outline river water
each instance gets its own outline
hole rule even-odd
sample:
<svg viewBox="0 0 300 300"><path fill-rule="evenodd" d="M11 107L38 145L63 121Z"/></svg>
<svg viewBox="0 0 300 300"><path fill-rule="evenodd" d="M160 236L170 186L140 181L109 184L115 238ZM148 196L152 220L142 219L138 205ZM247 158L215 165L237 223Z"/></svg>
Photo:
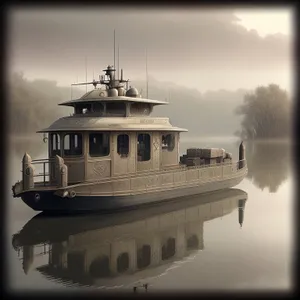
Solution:
<svg viewBox="0 0 300 300"><path fill-rule="evenodd" d="M217 193L209 196L198 196L166 203L132 211L103 216L96 215L73 217L33 217L39 214L28 207L18 198L14 199L11 195L11 186L20 178L21 159L26 148L33 158L46 157L46 144L38 145L25 139L14 143L11 148L9 185L7 189L7 267L9 288L14 291L28 291L90 289L133 292L135 286L137 292L145 292L143 285L147 284L148 292L172 291L269 290L290 290L293 286L292 270L293 260L293 215L294 189L291 149L289 143L279 142L271 142L246 144L249 173L247 177L231 191ZM193 138L182 138L180 148L181 154L189 147L222 147L232 153L235 160L238 156L238 142L233 138L213 138L204 140Z"/></svg>

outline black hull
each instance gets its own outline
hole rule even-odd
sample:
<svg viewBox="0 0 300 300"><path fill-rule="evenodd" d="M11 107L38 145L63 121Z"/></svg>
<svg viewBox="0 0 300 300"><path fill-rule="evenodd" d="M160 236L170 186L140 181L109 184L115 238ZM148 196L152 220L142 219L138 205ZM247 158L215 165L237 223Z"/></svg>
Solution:
<svg viewBox="0 0 300 300"><path fill-rule="evenodd" d="M76 196L73 198L64 197L64 198L54 195L54 191L39 191L40 198L37 202L35 198L36 191L30 191L23 194L22 199L28 206L37 211L43 211L51 213L89 212L104 211L121 210L151 203L164 201L176 198L221 190L233 187L240 183L244 179L244 174L241 176L221 181L214 181L209 183L205 183L199 186L168 190L164 192L155 192L136 195L120 196Z"/></svg>

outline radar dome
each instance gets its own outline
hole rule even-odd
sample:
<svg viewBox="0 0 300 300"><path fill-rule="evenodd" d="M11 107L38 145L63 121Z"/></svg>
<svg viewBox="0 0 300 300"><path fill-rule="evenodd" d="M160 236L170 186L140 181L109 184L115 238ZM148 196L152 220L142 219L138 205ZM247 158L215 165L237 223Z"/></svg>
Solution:
<svg viewBox="0 0 300 300"><path fill-rule="evenodd" d="M114 97L118 96L118 90L114 88L110 89L108 91L108 97Z"/></svg>
<svg viewBox="0 0 300 300"><path fill-rule="evenodd" d="M139 94L137 89L133 87L131 88L128 90L127 89L126 96L129 97L138 97Z"/></svg>

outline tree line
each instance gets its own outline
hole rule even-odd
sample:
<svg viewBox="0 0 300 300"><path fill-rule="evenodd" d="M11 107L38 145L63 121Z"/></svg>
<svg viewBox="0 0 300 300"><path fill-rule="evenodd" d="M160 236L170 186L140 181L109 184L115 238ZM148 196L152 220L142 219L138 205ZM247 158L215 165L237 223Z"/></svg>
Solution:
<svg viewBox="0 0 300 300"><path fill-rule="evenodd" d="M292 103L286 91L281 89L277 84L271 84L265 87L263 86L255 88L257 89L252 93L247 93L244 97L244 102L236 110L236 114L242 116L241 126L241 130L236 132L237 135L246 140L271 139L284 138L290 136L292 125L292 119L291 115Z"/></svg>

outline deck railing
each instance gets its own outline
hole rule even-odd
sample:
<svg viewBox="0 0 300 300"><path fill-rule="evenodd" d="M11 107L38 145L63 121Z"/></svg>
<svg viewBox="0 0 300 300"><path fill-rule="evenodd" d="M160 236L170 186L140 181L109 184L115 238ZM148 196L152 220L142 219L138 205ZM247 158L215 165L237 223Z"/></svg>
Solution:
<svg viewBox="0 0 300 300"><path fill-rule="evenodd" d="M241 161L244 168L246 165L246 160L241 160L239 161L238 161L234 164L230 162L228 163L222 163L224 162L219 163L203 165L190 166L182 165L177 165L166 167L160 170L142 170L137 172L133 172L125 174L115 175L112 177L115 179L121 179L125 178L129 176L136 176L151 175L156 174L154 175L159 175L168 173L171 171L176 171L178 172L187 170L198 169L207 169L222 166L235 166L236 170L239 170L241 165ZM113 178L109 177L98 179L97 182L101 181L102 182L110 181ZM96 180L94 179L90 180L85 181L87 182L93 182Z"/></svg>
<svg viewBox="0 0 300 300"><path fill-rule="evenodd" d="M151 172L146 173L147 171L126 174L112 177L102 178L98 180L86 181L80 184L80 186L86 186L98 184L103 184L115 182L127 178L129 181L129 186L128 190L115 190L115 187L112 187L112 190L100 193L104 196L109 196L113 195L118 196L138 191L140 192L144 189L144 192L156 191L168 188L181 187L179 186L192 187L199 183L199 181L207 183L218 180L235 178L239 174L241 174L247 170L246 160L241 160L235 163L220 163L212 165L194 166L189 167L183 166L178 167L171 172L167 170L156 171L155 173ZM148 187L147 181L143 180L144 184L137 183L138 178L141 177L154 175L161 176L169 173L172 177L168 179L168 183L162 183L158 185L152 185L152 180L149 181L150 185ZM210 174L206 173L202 175L202 171L218 168L221 168L221 172L217 175L216 173ZM196 177L192 176L193 178L188 179L188 174L190 170L198 171ZM229 167L233 171L224 174L224 167ZM183 173L183 179L176 178L178 173Z"/></svg>
<svg viewBox="0 0 300 300"><path fill-rule="evenodd" d="M36 183L43 183L44 187L45 186L48 184L50 184L50 175L54 176L55 172L54 173L55 163L54 157L49 159L42 159L32 160L31 164L35 166L36 169L33 177L35 178L39 177L43 177L43 180L41 181L36 181ZM51 167L53 168L51 171ZM51 165L52 163L52 167Z"/></svg>
<svg viewBox="0 0 300 300"><path fill-rule="evenodd" d="M236 172L247 167L246 160L241 160L234 163L223 163L223 162L214 164L193 166L177 165L166 167L161 170L145 170L137 172L122 174L116 176L103 178L99 178L99 180L87 180L81 184L86 185L97 183L105 183L116 180L120 180L127 177L131 178L134 177L141 177L146 175L150 176L155 174L156 175L162 175L168 173L173 170L173 178L176 173L184 171L184 172L195 169L196 170L211 169L209 168L232 166L232 171ZM56 171L56 165L60 161L56 161L54 157L49 159L42 159L32 160L29 165L40 166L40 168L35 167L31 176L31 184L29 180L24 184L22 189L31 189L35 183L45 186L52 185L64 186L64 187L68 186L67 176L64 180L62 185L61 178L54 178L57 176ZM35 182L34 178L40 177L44 180ZM223 176L223 167L221 176ZM25 175L28 177L29 174ZM198 173L198 177L200 176Z"/></svg>

